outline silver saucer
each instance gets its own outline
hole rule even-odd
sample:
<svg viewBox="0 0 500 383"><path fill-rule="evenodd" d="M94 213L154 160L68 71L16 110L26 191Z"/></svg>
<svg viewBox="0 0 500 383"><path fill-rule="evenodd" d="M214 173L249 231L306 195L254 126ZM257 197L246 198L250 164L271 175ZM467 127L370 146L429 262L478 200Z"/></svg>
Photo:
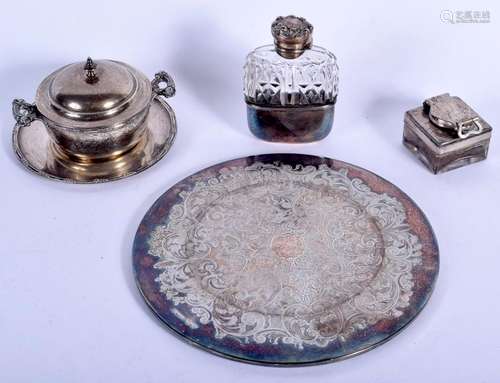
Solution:
<svg viewBox="0 0 500 383"><path fill-rule="evenodd" d="M175 138L177 129L175 115L169 104L157 97L152 103L148 117L144 123L147 125L144 137L133 149L117 158L101 162L91 162L87 163L77 162L61 153L53 143L45 126L40 120L33 121L29 126L23 127L16 125L13 131L13 148L22 164L31 171L43 177L71 183L99 183L117 180L140 173L156 163L168 152Z"/></svg>

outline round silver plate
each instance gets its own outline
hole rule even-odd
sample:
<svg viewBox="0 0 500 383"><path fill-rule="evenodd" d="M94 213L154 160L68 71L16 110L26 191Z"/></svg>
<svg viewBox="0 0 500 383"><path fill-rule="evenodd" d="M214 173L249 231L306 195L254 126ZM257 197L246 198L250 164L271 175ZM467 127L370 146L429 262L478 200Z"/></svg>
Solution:
<svg viewBox="0 0 500 383"><path fill-rule="evenodd" d="M394 185L367 170L336 160L299 154L270 154L237 159L205 169L179 182L159 198L145 216L137 231L133 251L134 270L139 288L149 306L170 329L193 344L223 356L245 362L284 366L316 364L342 359L369 350L391 338L415 318L429 298L437 276L439 263L438 248L432 229L422 212L410 198Z"/></svg>
<svg viewBox="0 0 500 383"><path fill-rule="evenodd" d="M152 103L147 119L144 123L148 125L143 139L130 151L113 160L91 163L76 162L62 156L54 146L45 126L40 120L33 121L29 126L21 127L16 125L13 132L13 147L22 164L30 170L43 177L72 183L98 183L112 181L138 174L156 163L168 152L175 138L177 128L174 112L168 104L160 98L156 98Z"/></svg>

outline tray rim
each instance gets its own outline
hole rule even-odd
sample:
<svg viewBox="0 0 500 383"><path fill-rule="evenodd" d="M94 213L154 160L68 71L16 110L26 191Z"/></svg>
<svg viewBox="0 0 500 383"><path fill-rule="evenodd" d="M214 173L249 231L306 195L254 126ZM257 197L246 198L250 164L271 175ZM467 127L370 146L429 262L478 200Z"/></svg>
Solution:
<svg viewBox="0 0 500 383"><path fill-rule="evenodd" d="M421 313L427 305L435 289L439 275L440 267L440 254L438 242L434 231L426 215L411 197L390 181L369 170L347 162L323 156L298 153L268 153L239 157L209 165L179 180L161 194L148 209L144 216L134 237L132 253L132 267L136 285L145 303L164 327L177 338L190 345L226 359L253 365L276 367L300 367L320 365L345 360L372 350L386 343L407 328ZM141 225L145 219L153 210L162 198L181 183L189 179L194 178L213 168L217 168L216 173L219 169L237 161L262 158L260 157L305 157L324 160L335 163L340 167L351 168L376 178L393 187L412 205L420 215L423 223L428 229L435 260L434 276L428 287L428 291L420 306L412 317L397 330L372 344L349 353L343 355L302 362L273 362L241 357L209 347L190 338L175 328L159 314L147 296L140 282L135 263L135 246Z"/></svg>

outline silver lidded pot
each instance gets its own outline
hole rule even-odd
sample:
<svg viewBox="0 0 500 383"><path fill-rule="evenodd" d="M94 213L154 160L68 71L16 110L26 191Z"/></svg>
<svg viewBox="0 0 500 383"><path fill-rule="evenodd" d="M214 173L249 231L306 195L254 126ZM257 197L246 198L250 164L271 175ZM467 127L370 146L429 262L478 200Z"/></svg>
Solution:
<svg viewBox="0 0 500 383"><path fill-rule="evenodd" d="M13 104L13 113L18 127L26 127L37 119L42 120L53 142L54 151L60 156L76 163L90 163L108 161L118 158L133 149L143 137L147 124L144 124L149 112L153 99L157 96L172 97L175 93L175 86L171 77L165 72L158 72L152 82L140 71L122 62L110 60L93 60L89 57L86 61L70 64L55 71L42 81L37 90L34 104L30 104L21 99L14 99Z"/></svg>
<svg viewBox="0 0 500 383"><path fill-rule="evenodd" d="M313 26L303 18L290 15L276 18L271 27L274 43L257 48L248 54L244 69L244 90L249 128L254 135L266 141L296 143L317 141L326 137L331 132L338 89L338 69L336 57L325 49L312 44Z"/></svg>

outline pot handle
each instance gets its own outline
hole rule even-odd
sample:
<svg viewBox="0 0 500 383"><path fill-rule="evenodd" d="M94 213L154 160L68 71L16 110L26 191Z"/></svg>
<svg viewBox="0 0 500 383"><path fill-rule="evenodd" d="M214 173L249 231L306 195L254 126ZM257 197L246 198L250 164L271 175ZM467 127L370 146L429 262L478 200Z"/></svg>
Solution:
<svg viewBox="0 0 500 383"><path fill-rule="evenodd" d="M12 105L12 110L14 118L16 122L19 127L25 127L31 124L35 120L39 118L39 114L37 108L35 104L31 104L27 102L23 99L14 99Z"/></svg>
<svg viewBox="0 0 500 383"><path fill-rule="evenodd" d="M155 74L155 78L151 81L152 90L155 96L162 96L168 98L174 96L176 91L174 81L168 73L164 71L161 71ZM159 85L164 84L163 87Z"/></svg>

